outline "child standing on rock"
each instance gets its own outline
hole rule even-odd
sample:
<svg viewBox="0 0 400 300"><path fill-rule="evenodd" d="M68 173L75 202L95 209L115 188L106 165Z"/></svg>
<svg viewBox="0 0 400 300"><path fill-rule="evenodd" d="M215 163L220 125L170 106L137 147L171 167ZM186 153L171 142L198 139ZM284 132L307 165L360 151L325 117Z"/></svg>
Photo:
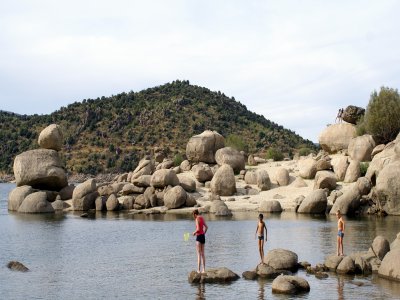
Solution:
<svg viewBox="0 0 400 300"><path fill-rule="evenodd" d="M208 228L207 224L205 222L203 217L199 215L199 212L196 208L193 212L193 216L195 220L196 228L197 229L193 232L193 236L196 236L196 247L198 258L198 271L196 272L200 273L200 268L202 264L202 273L205 273L205 255L204 251L205 239L205 233L207 232Z"/></svg>
<svg viewBox="0 0 400 300"><path fill-rule="evenodd" d="M336 215L338 219L337 227L338 227L337 247L337 254L338 256L342 256L344 255L343 250L343 241L345 226L345 224L340 211L339 209L336 214Z"/></svg>
<svg viewBox="0 0 400 300"><path fill-rule="evenodd" d="M255 238L257 235L258 239L258 243L260 256L261 260L260 264L263 264L264 256L264 243L266 243L267 239L267 229L265 224L263 220L263 214L259 214L259 219L256 230L255 234ZM264 234L264 228L265 230L265 237Z"/></svg>

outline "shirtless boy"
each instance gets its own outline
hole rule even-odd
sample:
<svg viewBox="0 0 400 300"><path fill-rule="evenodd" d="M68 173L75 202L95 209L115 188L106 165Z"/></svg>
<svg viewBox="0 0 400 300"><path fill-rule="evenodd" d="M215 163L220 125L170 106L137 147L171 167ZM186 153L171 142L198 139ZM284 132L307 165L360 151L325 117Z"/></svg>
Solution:
<svg viewBox="0 0 400 300"><path fill-rule="evenodd" d="M262 264L264 259L264 242L268 241L267 240L267 229L265 224L263 220L263 214L259 214L259 219L256 230L255 235L256 236L258 237L258 243L260 256L261 260L260 264ZM264 234L264 228L265 230L265 237Z"/></svg>
<svg viewBox="0 0 400 300"><path fill-rule="evenodd" d="M338 210L336 214L336 215L338 219L337 227L338 225L337 248L337 254L338 256L342 256L344 255L343 250L343 240L345 228L345 223L342 217L340 210Z"/></svg>

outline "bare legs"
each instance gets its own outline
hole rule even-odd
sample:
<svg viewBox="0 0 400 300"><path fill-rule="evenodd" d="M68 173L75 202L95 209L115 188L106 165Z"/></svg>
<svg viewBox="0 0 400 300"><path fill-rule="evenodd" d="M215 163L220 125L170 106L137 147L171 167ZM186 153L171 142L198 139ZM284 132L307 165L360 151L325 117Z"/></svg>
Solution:
<svg viewBox="0 0 400 300"><path fill-rule="evenodd" d="M206 244L201 244L200 242L196 242L196 247L198 259L198 271L200 274L200 268L202 265L202 271L204 274L205 270L205 260L204 245Z"/></svg>
<svg viewBox="0 0 400 300"><path fill-rule="evenodd" d="M337 253L338 257L340 255L344 255L343 250L343 238L339 236L337 238Z"/></svg>
<svg viewBox="0 0 400 300"><path fill-rule="evenodd" d="M260 264L262 264L264 259L264 241L259 239L258 238L258 243L260 256L261 260Z"/></svg>

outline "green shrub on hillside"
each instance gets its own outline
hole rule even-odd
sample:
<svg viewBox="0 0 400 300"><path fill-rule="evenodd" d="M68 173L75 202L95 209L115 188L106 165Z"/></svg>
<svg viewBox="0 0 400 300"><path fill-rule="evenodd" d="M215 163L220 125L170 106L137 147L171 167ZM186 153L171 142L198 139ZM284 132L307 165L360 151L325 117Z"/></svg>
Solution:
<svg viewBox="0 0 400 300"><path fill-rule="evenodd" d="M315 152L311 149L306 147L302 147L301 149L300 147L298 154L299 152L299 156L308 156L309 154Z"/></svg>
<svg viewBox="0 0 400 300"><path fill-rule="evenodd" d="M176 153L178 154L175 154L173 161L174 161L174 166L180 166L180 165L183 161L184 160L182 155L180 153Z"/></svg>
<svg viewBox="0 0 400 300"><path fill-rule="evenodd" d="M395 139L400 130L400 96L397 89L394 89L386 87L382 87L378 94L375 90L371 95L369 103L367 107L363 123L367 133L372 134L378 143L387 143Z"/></svg>
<svg viewBox="0 0 400 300"><path fill-rule="evenodd" d="M227 136L225 140L225 146L233 148L239 151L243 151L247 152L248 150L248 146L243 139L239 136L234 134L231 134Z"/></svg>
<svg viewBox="0 0 400 300"><path fill-rule="evenodd" d="M275 148L272 147L268 149L266 153L266 159L273 159L275 161L279 161L283 160L284 156L282 152L279 150Z"/></svg>

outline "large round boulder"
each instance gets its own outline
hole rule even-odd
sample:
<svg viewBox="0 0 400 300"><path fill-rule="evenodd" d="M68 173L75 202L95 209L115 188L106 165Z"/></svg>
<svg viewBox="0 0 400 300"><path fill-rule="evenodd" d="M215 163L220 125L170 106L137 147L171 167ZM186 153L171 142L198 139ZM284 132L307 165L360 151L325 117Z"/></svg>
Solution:
<svg viewBox="0 0 400 300"><path fill-rule="evenodd" d="M211 180L213 176L213 172L209 165L204 163L200 163L195 165L194 165L191 170L193 173L196 179L200 182L204 182L209 181Z"/></svg>
<svg viewBox="0 0 400 300"><path fill-rule="evenodd" d="M346 191L344 191L342 195L337 198L333 206L330 211L330 214L335 214L339 210L344 215L353 215L359 207L360 205L361 194L357 186L357 183L353 183Z"/></svg>
<svg viewBox="0 0 400 300"><path fill-rule="evenodd" d="M319 189L312 191L302 202L297 211L299 213L303 213L320 214L325 213L325 212L327 205L327 197L324 189Z"/></svg>
<svg viewBox="0 0 400 300"><path fill-rule="evenodd" d="M24 152L15 157L13 168L17 186L28 185L32 186L33 188L51 190L60 190L68 185L66 172L65 171L61 160L57 151L46 149L37 149Z"/></svg>
<svg viewBox="0 0 400 300"><path fill-rule="evenodd" d="M19 214L20 213L52 213L55 211L54 210L50 202L47 201L47 193L45 192L39 191L41 192L35 192L28 195L25 198L18 209Z"/></svg>
<svg viewBox="0 0 400 300"><path fill-rule="evenodd" d="M278 212L282 212L282 208L280 202L276 200L263 200L260 205L259 210L259 212L266 212L271 213Z"/></svg>
<svg viewBox="0 0 400 300"><path fill-rule="evenodd" d="M334 172L336 175L338 181L343 181L345 178L346 172L349 165L348 158L347 156L339 156L339 157L332 159L331 163L333 167Z"/></svg>
<svg viewBox="0 0 400 300"><path fill-rule="evenodd" d="M152 161L149 159L145 158L141 160L136 168L133 172L130 178L130 180L133 184L135 182L133 181L143 175L150 175L153 173L154 169L154 165Z"/></svg>
<svg viewBox="0 0 400 300"><path fill-rule="evenodd" d="M176 174L173 170L169 169L161 169L156 171L155 171L152 176L150 182L151 186L155 187L156 188L163 188L168 185L175 186L179 185L179 180Z"/></svg>
<svg viewBox="0 0 400 300"><path fill-rule="evenodd" d="M268 252L264 258L264 263L270 266L276 270L283 270L296 271L298 268L298 258L297 254L289 250L283 249L273 249Z"/></svg>
<svg viewBox="0 0 400 300"><path fill-rule="evenodd" d="M354 274L355 272L355 264L353 259L349 256L345 256L341 261L337 267L336 272L340 274Z"/></svg>
<svg viewBox="0 0 400 300"><path fill-rule="evenodd" d="M73 209L76 211L86 211L90 209L95 209L96 205L95 204L96 199L99 195L100 194L96 191L87 194L80 198L74 198L72 199Z"/></svg>
<svg viewBox="0 0 400 300"><path fill-rule="evenodd" d="M343 256L339 256L335 254L334 255L330 255L327 257L326 258L324 264L329 270L335 272L341 261L343 260Z"/></svg>
<svg viewBox="0 0 400 300"><path fill-rule="evenodd" d="M263 191L269 190L271 187L271 183L268 172L266 170L260 169L256 171L257 175L257 185L260 190Z"/></svg>
<svg viewBox="0 0 400 300"><path fill-rule="evenodd" d="M187 193L186 192L182 187L178 185L170 189L165 193L164 198L164 204L168 209L172 209L181 207L181 206L185 205L187 197Z"/></svg>
<svg viewBox="0 0 400 300"><path fill-rule="evenodd" d="M184 191L191 192L195 192L196 190L196 184L195 180L190 177L189 177L185 174L179 174L177 175L181 186L186 190Z"/></svg>
<svg viewBox="0 0 400 300"><path fill-rule="evenodd" d="M194 136L190 138L188 143L186 147L186 154L187 158L190 162L194 162L196 163L200 162L211 163L215 163L215 152L219 149L224 147L224 139L222 135L215 131L211 131L207 130L200 134Z"/></svg>
<svg viewBox="0 0 400 300"><path fill-rule="evenodd" d="M397 160L395 149L396 148L396 144L400 145L400 141L399 143L392 141L385 146L383 150L375 155L369 165L365 176L375 185L376 179L379 175L383 168L388 165Z"/></svg>
<svg viewBox="0 0 400 300"><path fill-rule="evenodd" d="M236 184L235 179L234 172L231 166L226 164L224 164L217 170L211 181L211 186L210 184L211 192L214 194L222 196L230 196L236 193Z"/></svg>
<svg viewBox="0 0 400 300"><path fill-rule="evenodd" d="M380 260L384 260L383 259L385 256L390 250L390 244L388 240L382 236L377 236L373 241L373 242L370 249L369 248L369 253L373 255L377 255Z"/></svg>
<svg viewBox="0 0 400 300"><path fill-rule="evenodd" d="M314 184L314 189L324 189L326 188L330 190L334 190L336 187L336 183L337 179L335 173L331 171L318 171L316 174Z"/></svg>
<svg viewBox="0 0 400 300"><path fill-rule="evenodd" d="M8 210L11 211L17 211L23 201L28 195L33 193L37 191L30 186L25 185L25 186L16 187L16 188L12 190L9 194L8 201Z"/></svg>
<svg viewBox="0 0 400 300"><path fill-rule="evenodd" d="M106 201L106 205L107 211L113 211L118 210L119 206L119 202L115 194L111 194Z"/></svg>
<svg viewBox="0 0 400 300"><path fill-rule="evenodd" d="M73 191L72 198L75 199L81 198L88 194L92 193L96 191L96 180L94 179L89 179L84 182L75 187L75 188Z"/></svg>
<svg viewBox="0 0 400 300"><path fill-rule="evenodd" d="M231 216L232 214L232 213L223 200L213 200L210 207L209 212L212 213L213 213L218 216Z"/></svg>
<svg viewBox="0 0 400 300"><path fill-rule="evenodd" d="M356 137L352 139L351 140L349 144L348 151L349 156L354 160L363 161L371 161L372 158L371 155L376 145L376 144L372 136L367 134L365 135Z"/></svg>
<svg viewBox="0 0 400 300"><path fill-rule="evenodd" d="M298 276L282 275L279 276L273 280L271 287L272 287L272 292L274 293L287 294L295 294L304 292L308 292L310 291L310 287L308 282L304 279Z"/></svg>
<svg viewBox="0 0 400 300"><path fill-rule="evenodd" d="M396 238L390 245L390 249L392 250L396 248L400 248L400 232L399 232L396 237Z"/></svg>
<svg viewBox="0 0 400 300"><path fill-rule="evenodd" d="M290 179L289 172L286 168L280 167L275 170L274 178L276 182L279 186L285 186L289 185Z"/></svg>
<svg viewBox="0 0 400 300"><path fill-rule="evenodd" d="M387 213L391 215L400 215L400 161L396 161L387 165L380 171L378 176L376 180L376 194L378 198L380 203L385 211Z"/></svg>
<svg viewBox="0 0 400 300"><path fill-rule="evenodd" d="M315 159L311 158L307 158L299 161L298 165L299 167L299 174L302 178L307 179L313 179L315 176L317 171Z"/></svg>
<svg viewBox="0 0 400 300"><path fill-rule="evenodd" d="M51 124L41 131L41 132L38 139L38 143L41 148L46 149L51 149L56 151L60 151L63 145L63 135L60 126L55 124Z"/></svg>
<svg viewBox="0 0 400 300"><path fill-rule="evenodd" d="M256 171L250 170L249 170L245 173L244 180L246 184L256 185L257 183L257 175Z"/></svg>
<svg viewBox="0 0 400 300"><path fill-rule="evenodd" d="M378 271L379 276L390 279L398 281L400 281L400 248L395 248L388 252L383 259Z"/></svg>
<svg viewBox="0 0 400 300"><path fill-rule="evenodd" d="M347 150L351 139L356 136L356 129L354 125L345 123L335 124L329 126L320 133L319 139L319 143L322 149L330 153L335 153L341 150Z"/></svg>
<svg viewBox="0 0 400 300"><path fill-rule="evenodd" d="M240 171L245 169L245 159L242 153L235 149L230 147L225 147L216 151L215 155L215 159L217 163L217 164L221 166L225 164L230 165L235 173L239 173Z"/></svg>
<svg viewBox="0 0 400 300"><path fill-rule="evenodd" d="M349 183L355 182L361 175L360 162L356 160L351 160L349 165L346 171L346 176L345 174L344 182Z"/></svg>

